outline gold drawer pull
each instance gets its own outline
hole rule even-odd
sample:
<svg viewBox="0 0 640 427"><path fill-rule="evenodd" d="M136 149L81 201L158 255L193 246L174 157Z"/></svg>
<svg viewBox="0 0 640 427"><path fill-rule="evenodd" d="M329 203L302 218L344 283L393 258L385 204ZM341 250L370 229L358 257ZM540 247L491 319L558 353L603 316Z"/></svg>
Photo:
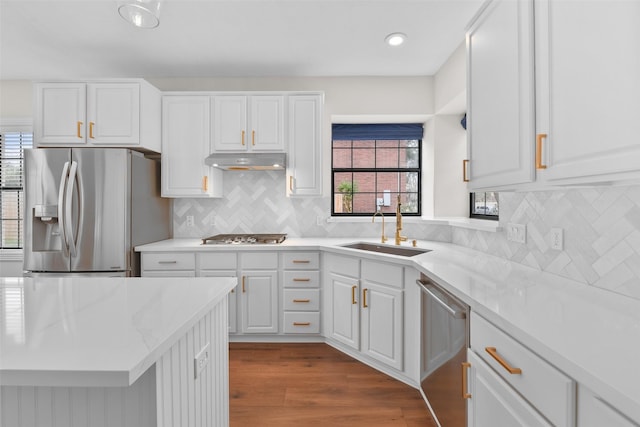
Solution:
<svg viewBox="0 0 640 427"><path fill-rule="evenodd" d="M309 303L310 301L310 299L293 299L293 302L296 303Z"/></svg>
<svg viewBox="0 0 640 427"><path fill-rule="evenodd" d="M245 132L246 131L242 130L241 137L241 145L244 146L245 146Z"/></svg>
<svg viewBox="0 0 640 427"><path fill-rule="evenodd" d="M469 179L467 173L469 160L468 159L464 159L466 160L463 160L463 182L469 182Z"/></svg>
<svg viewBox="0 0 640 427"><path fill-rule="evenodd" d="M368 308L369 306L367 304L367 293L368 289L366 288L364 289L363 290L363 308Z"/></svg>
<svg viewBox="0 0 640 427"><path fill-rule="evenodd" d="M352 300L352 304L357 304L357 302L355 298L355 293L357 286L358 285L353 285L351 291Z"/></svg>
<svg viewBox="0 0 640 427"><path fill-rule="evenodd" d="M542 164L542 140L547 138L547 134L541 133L536 135L536 151L535 156L536 154L535 160L536 166L535 164L536 169L546 169L547 167L546 165Z"/></svg>
<svg viewBox="0 0 640 427"><path fill-rule="evenodd" d="M170 261L160 261L157 263L162 264L177 264L177 261L176 260L172 260Z"/></svg>
<svg viewBox="0 0 640 427"><path fill-rule="evenodd" d="M293 181L294 177L291 175L289 178L289 189L292 193L293 191Z"/></svg>
<svg viewBox="0 0 640 427"><path fill-rule="evenodd" d="M83 122L81 121L77 121L77 137L79 138L83 138L82 134L81 133L81 128L83 124Z"/></svg>
<svg viewBox="0 0 640 427"><path fill-rule="evenodd" d="M252 130L252 146L255 146L255 130Z"/></svg>
<svg viewBox="0 0 640 427"><path fill-rule="evenodd" d="M311 322L293 322L293 325L296 326L310 326L311 324Z"/></svg>
<svg viewBox="0 0 640 427"><path fill-rule="evenodd" d="M202 183L202 187L203 191L207 192L208 190L208 176L203 176Z"/></svg>
<svg viewBox="0 0 640 427"><path fill-rule="evenodd" d="M245 282L245 276L242 276L242 292L245 293L246 293Z"/></svg>
<svg viewBox="0 0 640 427"><path fill-rule="evenodd" d="M521 374L522 370L519 368L515 368L510 366L497 352L496 348L494 347L486 347L485 349L487 353L488 353L503 367L511 374Z"/></svg>
<svg viewBox="0 0 640 427"><path fill-rule="evenodd" d="M465 399L471 398L472 396L471 394L467 392L468 388L467 383L468 383L467 378L467 369L471 367L471 364L468 362L462 362L462 398Z"/></svg>
<svg viewBox="0 0 640 427"><path fill-rule="evenodd" d="M293 281L296 282L310 282L311 279L309 278L294 278Z"/></svg>
<svg viewBox="0 0 640 427"><path fill-rule="evenodd" d="M90 122L89 132L89 136L91 139L95 139L95 138L93 134L93 128L95 124L94 122Z"/></svg>
<svg viewBox="0 0 640 427"><path fill-rule="evenodd" d="M306 264L310 263L310 260L293 260L292 262L295 264Z"/></svg>

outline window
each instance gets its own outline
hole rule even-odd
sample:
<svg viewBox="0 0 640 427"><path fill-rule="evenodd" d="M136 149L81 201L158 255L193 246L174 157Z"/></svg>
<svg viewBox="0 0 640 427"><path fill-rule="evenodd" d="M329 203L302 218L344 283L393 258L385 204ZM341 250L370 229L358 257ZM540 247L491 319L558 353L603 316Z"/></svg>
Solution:
<svg viewBox="0 0 640 427"><path fill-rule="evenodd" d="M470 218L478 218L495 220L499 220L499 199L498 192L479 192L470 194Z"/></svg>
<svg viewBox="0 0 640 427"><path fill-rule="evenodd" d="M0 238L0 249L18 249L23 247L23 241L24 185L24 156L23 149L32 147L33 137L31 132L0 129Z"/></svg>
<svg viewBox="0 0 640 427"><path fill-rule="evenodd" d="M403 215L421 216L421 146L423 131L422 124L333 124L332 132L332 216L369 216L379 210L385 214L395 215L398 195L401 201L401 211Z"/></svg>

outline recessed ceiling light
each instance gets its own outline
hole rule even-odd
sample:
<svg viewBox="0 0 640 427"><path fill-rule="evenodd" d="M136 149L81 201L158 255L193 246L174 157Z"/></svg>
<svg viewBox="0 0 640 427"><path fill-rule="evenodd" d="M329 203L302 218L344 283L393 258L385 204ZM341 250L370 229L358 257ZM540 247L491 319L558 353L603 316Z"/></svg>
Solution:
<svg viewBox="0 0 640 427"><path fill-rule="evenodd" d="M392 33L386 36L385 41L388 45L393 46L398 46L402 44L406 41L407 37L405 33L395 32L397 33Z"/></svg>

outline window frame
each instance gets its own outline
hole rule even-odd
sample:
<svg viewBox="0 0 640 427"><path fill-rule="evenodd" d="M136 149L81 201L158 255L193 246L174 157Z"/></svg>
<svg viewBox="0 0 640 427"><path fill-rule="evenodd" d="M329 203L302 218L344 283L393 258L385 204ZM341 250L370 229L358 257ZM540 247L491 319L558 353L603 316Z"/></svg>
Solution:
<svg viewBox="0 0 640 427"><path fill-rule="evenodd" d="M24 224L25 216L24 207L25 198L24 191L25 193L24 158L24 154L22 154L22 172L21 187L8 187L6 188L0 187L0 202L2 197L2 193L9 192L17 192L22 195L21 200L19 195L18 203L22 202L22 216L18 215L18 218L12 218L7 220L22 222L22 226L18 229L23 231L19 235L18 246L10 246L4 247L3 244L2 228L4 220L0 214L0 259L13 259L13 256L22 253L24 246ZM0 134L4 135L8 133L19 133L31 135L31 147L35 146L33 139L33 124L32 119L0 119ZM30 147L22 147L23 149Z"/></svg>
<svg viewBox="0 0 640 427"><path fill-rule="evenodd" d="M402 216L413 217L422 217L422 199L423 161L422 157L423 151L423 138L417 139L408 139L398 138L397 141L417 141L418 163L418 167L406 168L338 168L334 167L334 141L349 141L346 139L334 139L332 134L331 143L331 217L344 218L371 217L376 211L368 213L340 212L336 212L336 186L335 177L336 173L372 173L376 174L381 173L398 173L409 172L417 174L417 189L416 193L417 199L417 212L402 212ZM377 141L387 141L390 139L383 139L377 140L372 138L371 141L375 141L374 150L377 150ZM384 212L385 216L396 216L395 207L391 213ZM400 191L398 192L392 192L392 194L413 194ZM350 150L353 158L354 149L352 144ZM393 199L390 206L395 206L395 202ZM358 140L350 140L352 143ZM380 147L385 149L388 147Z"/></svg>

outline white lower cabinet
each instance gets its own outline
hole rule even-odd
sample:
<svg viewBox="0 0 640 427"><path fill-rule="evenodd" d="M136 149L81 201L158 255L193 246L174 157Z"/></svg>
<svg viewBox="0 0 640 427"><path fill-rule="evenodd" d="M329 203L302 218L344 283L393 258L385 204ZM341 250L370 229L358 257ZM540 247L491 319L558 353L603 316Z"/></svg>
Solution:
<svg viewBox="0 0 640 427"><path fill-rule="evenodd" d="M399 371L403 370L404 355L403 322L404 270L402 266L328 254L327 258L328 276L326 289L328 302L327 313L327 337L346 345L357 351L362 355Z"/></svg>
<svg viewBox="0 0 640 427"><path fill-rule="evenodd" d="M578 416L577 423L578 427L638 427L640 424L633 421L608 402L603 399L586 387L580 385L578 389Z"/></svg>
<svg viewBox="0 0 640 427"><path fill-rule="evenodd" d="M241 332L248 334L274 334L279 332L278 275L278 252L241 252L239 256L240 264L239 276L240 284L240 302Z"/></svg>
<svg viewBox="0 0 640 427"><path fill-rule="evenodd" d="M282 252L281 259L283 288L282 286L283 308L283 333L288 334L320 334L320 284L319 280L320 256L319 252L295 252Z"/></svg>
<svg viewBox="0 0 640 427"><path fill-rule="evenodd" d="M472 350L468 350L468 361L471 365L468 376L468 392L471 396L467 399L468 427L482 427L486 426L497 427L508 427L525 426L529 427L540 426L551 426L531 405L518 394L476 354Z"/></svg>

